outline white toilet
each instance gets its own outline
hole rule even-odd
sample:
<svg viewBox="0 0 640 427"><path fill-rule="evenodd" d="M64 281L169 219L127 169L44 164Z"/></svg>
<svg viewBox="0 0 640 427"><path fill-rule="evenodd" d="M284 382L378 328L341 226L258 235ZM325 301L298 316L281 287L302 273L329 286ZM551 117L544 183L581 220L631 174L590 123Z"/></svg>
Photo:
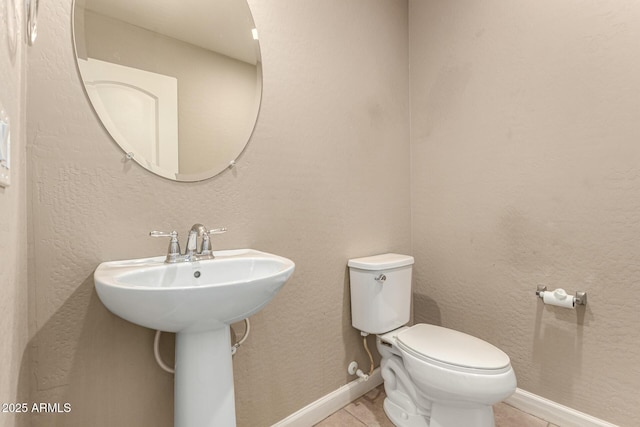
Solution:
<svg viewBox="0 0 640 427"><path fill-rule="evenodd" d="M392 422L399 427L495 427L492 405L510 396L516 390L516 378L508 356L498 348L484 341L464 333L433 325L419 324L409 327L405 326L410 316L412 266L414 262L413 257L391 253L349 260L352 316L352 325L363 332L377 335L377 348L382 357L381 370L387 397L384 402L384 410Z"/></svg>

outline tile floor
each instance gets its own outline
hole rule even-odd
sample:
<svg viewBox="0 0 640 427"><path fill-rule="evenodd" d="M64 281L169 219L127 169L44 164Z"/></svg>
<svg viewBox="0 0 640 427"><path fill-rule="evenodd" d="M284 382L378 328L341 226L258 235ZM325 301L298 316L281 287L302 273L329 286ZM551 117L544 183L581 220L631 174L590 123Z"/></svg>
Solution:
<svg viewBox="0 0 640 427"><path fill-rule="evenodd" d="M326 418L314 427L394 427L385 414L383 408L383 401L386 396L384 391L383 384ZM546 421L523 412L504 403L501 403L494 406L495 421L496 427L559 427Z"/></svg>

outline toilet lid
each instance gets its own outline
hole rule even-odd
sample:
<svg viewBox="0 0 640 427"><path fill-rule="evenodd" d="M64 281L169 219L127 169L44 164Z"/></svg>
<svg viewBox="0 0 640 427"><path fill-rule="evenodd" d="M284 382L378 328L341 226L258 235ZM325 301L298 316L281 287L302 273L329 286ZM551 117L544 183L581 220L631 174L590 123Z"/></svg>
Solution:
<svg viewBox="0 0 640 427"><path fill-rule="evenodd" d="M491 370L504 368L510 364L510 360L506 353L494 346L480 339L461 332L433 325L423 324L417 324L399 333L396 338L401 345L426 358L433 359L446 364L469 368Z"/></svg>

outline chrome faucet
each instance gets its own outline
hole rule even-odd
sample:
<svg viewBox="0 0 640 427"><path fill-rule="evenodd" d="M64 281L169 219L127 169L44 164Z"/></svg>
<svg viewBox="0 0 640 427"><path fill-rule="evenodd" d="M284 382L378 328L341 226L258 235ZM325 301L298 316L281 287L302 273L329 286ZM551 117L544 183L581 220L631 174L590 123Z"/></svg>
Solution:
<svg viewBox="0 0 640 427"><path fill-rule="evenodd" d="M215 259L214 255L211 249L210 234L221 234L227 231L226 227L209 230L203 225L198 223L193 225L190 230L188 236L184 255L180 253L180 248L178 238L178 233L175 231L170 232L152 231L148 234L152 237L169 237L171 238L165 262L167 263L188 262L210 259ZM203 239L199 249L197 248L198 238Z"/></svg>

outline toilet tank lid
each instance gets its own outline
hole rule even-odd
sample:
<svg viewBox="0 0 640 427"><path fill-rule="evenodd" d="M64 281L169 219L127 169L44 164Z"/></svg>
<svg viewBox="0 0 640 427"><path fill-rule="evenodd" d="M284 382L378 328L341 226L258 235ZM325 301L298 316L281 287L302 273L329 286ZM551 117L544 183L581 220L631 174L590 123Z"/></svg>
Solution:
<svg viewBox="0 0 640 427"><path fill-rule="evenodd" d="M348 267L351 267L366 270L381 270L402 267L414 264L414 259L412 256L390 253L372 256L353 259L348 260Z"/></svg>

